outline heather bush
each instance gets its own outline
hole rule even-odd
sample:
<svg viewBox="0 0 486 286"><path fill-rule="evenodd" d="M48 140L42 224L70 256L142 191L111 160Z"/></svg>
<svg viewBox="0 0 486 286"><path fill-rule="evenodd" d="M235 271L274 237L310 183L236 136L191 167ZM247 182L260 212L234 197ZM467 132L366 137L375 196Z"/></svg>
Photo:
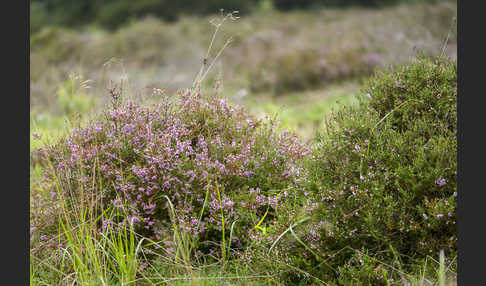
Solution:
<svg viewBox="0 0 486 286"><path fill-rule="evenodd" d="M364 88L364 92L373 98L370 102L371 108L377 112L380 118L388 116L394 130L403 133L418 127L416 125L431 125L419 134L427 139L434 135L446 135L455 136L457 121L456 109L457 81L457 69L454 62L441 58L430 60L423 58L410 65L403 66L394 73L386 73L382 72L368 81Z"/></svg>
<svg viewBox="0 0 486 286"><path fill-rule="evenodd" d="M224 232L228 234L233 223L232 244L237 248L248 240L247 232L258 223L266 211L270 210L274 214L266 216L267 221L277 216L279 207L287 198L295 195L293 186L303 180L305 174L300 162L310 150L287 132L278 134L274 122L253 119L242 108L229 105L226 100L213 96L204 96L189 90L175 98L164 97L156 107L146 107L133 102L121 103L115 100L113 110L106 114L106 119L83 128L77 128L67 140L49 149L48 153L55 169L55 177L71 209L88 200L98 200L96 214L113 207L122 210L124 215L100 222L100 228L121 225L128 221L134 222L138 233L156 240L171 240L172 227L176 225L178 230L196 236L202 241L220 241Z"/></svg>
<svg viewBox="0 0 486 286"><path fill-rule="evenodd" d="M443 57L433 59L421 58L390 73L378 73L365 87L361 105L344 108L331 116L327 123L327 131L316 138L317 142L313 150L313 158L308 165L309 177L308 190L319 205L313 213L312 224L300 228L298 235L316 254L308 253L309 259L297 263L324 277L340 281L346 285L354 284L355 280L369 281L367 285L386 285L386 279L400 279L399 273L404 276L416 271L428 256L436 257L440 250L444 250L446 257L453 259L457 253L456 218L457 175L456 148L456 114L457 80L456 63ZM300 243L293 242L298 251L302 251ZM383 280L384 271L388 271L388 278ZM289 242L287 253L293 253ZM364 253L370 257L357 259Z"/></svg>

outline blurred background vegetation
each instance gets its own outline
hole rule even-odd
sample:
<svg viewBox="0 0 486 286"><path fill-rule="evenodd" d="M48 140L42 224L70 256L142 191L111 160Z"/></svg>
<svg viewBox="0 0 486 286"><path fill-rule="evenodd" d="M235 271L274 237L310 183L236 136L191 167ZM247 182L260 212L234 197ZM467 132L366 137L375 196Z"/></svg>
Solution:
<svg viewBox="0 0 486 286"><path fill-rule="evenodd" d="M154 87L163 89L170 93L190 86L201 66L215 28L210 22L221 15L220 8L226 12L239 11L240 20L225 22L215 39L209 63L215 58L218 51L231 36L232 41L215 63L205 83L205 88L215 88L232 101L245 105L253 114L278 116L284 127L292 130L306 139L310 139L317 128L322 127L324 116L335 107L354 102L362 81L373 73L375 69L384 69L408 62L420 52L433 57L442 52L455 59L457 38L454 19L457 13L456 1L439 0L247 0L169 1L165 0L31 0L30 13L30 58L31 134L41 133L44 140L57 138L68 122L100 111L109 98L108 90L123 80L125 95L145 100L156 100L151 92ZM39 140L31 142L31 150L43 144Z"/></svg>
<svg viewBox="0 0 486 286"><path fill-rule="evenodd" d="M160 0L103 0L99 1L91 0L80 1L76 0L31 0L31 32L36 32L44 25L63 25L71 27L94 24L109 29L115 29L139 18L151 16L157 17L167 21L176 21L180 16L189 15L205 15L212 14L220 9L224 9L228 11L238 11L243 14L249 13L265 7L272 6L279 10L286 11L297 9L318 9L324 7L343 7L348 6L381 7L401 3L428 2L436 2L441 0L297 0L214 0L200 1L182 0L178 1Z"/></svg>

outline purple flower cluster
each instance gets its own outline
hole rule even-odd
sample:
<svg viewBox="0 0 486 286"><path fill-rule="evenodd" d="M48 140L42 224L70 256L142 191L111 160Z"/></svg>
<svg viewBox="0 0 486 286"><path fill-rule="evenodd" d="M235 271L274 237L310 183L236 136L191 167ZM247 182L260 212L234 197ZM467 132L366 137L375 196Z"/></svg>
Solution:
<svg viewBox="0 0 486 286"><path fill-rule="evenodd" d="M440 186L444 186L446 184L446 180L444 178L440 177L435 181L436 184Z"/></svg>
<svg viewBox="0 0 486 286"><path fill-rule="evenodd" d="M153 234L157 225L166 224L172 219L185 231L202 234L211 229L221 230L221 208L227 222L250 217L247 213L268 205L277 208L281 199L268 190L289 188L303 179L304 173L300 161L310 152L309 148L288 133L276 134L273 124L252 118L240 107L231 106L225 99L206 97L188 91L180 95L180 100L176 102L163 98L161 103L151 108L143 107L131 102L111 111L104 122L84 128L76 129L64 145L52 150L56 169L64 187L75 194L82 194L75 191L81 187L103 200L103 205L112 206L126 213L124 220L115 222L104 221L103 226L123 223L128 220L136 223L137 227L149 234ZM175 219L171 216L167 197L175 207ZM201 221L199 216L205 204L205 208ZM220 190L221 202L216 188Z"/></svg>

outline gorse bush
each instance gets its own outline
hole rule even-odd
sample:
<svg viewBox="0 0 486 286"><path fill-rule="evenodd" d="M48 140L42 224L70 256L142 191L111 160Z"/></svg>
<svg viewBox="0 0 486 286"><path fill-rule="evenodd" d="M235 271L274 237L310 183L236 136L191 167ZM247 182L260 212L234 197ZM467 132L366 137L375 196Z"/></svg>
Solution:
<svg viewBox="0 0 486 286"><path fill-rule="evenodd" d="M442 57L430 59L421 56L418 60L391 73L380 73L370 80L363 91L372 98L355 107L347 107L332 115L327 124L327 133L318 136L308 168L309 174L308 189L320 205L314 213L314 222L302 236L305 241L317 254L314 264L308 258L303 265L315 267L313 271L324 277L340 280L346 285L368 281L365 285L385 284L387 279L399 279L398 272L404 275L409 274L429 256L436 256L443 249L447 257L454 258L457 252L456 219L457 172L456 151L456 118L457 74L455 62ZM375 270L381 263L384 270ZM384 279L385 273L388 269L388 278Z"/></svg>
<svg viewBox="0 0 486 286"><path fill-rule="evenodd" d="M310 150L287 132L277 135L275 123L254 119L241 108L229 105L226 100L194 93L188 90L176 101L166 98L158 105L152 108L140 106L132 102L116 104L105 120L85 128L77 128L67 140L50 149L49 156L56 170L55 175L71 206L75 207L79 202L94 199L99 200L97 213L109 208L122 209L126 215L103 221L100 227L122 225L129 221L135 223L136 231L145 236L160 240L170 238L172 226L177 225L178 230L196 235L203 240L219 241L224 227L228 234L232 223L238 219L233 236L234 244L244 243L247 238L246 232L254 227L267 209L277 210L279 206L291 193L290 189L304 178L301 160ZM174 205L174 215L171 210L170 204Z"/></svg>

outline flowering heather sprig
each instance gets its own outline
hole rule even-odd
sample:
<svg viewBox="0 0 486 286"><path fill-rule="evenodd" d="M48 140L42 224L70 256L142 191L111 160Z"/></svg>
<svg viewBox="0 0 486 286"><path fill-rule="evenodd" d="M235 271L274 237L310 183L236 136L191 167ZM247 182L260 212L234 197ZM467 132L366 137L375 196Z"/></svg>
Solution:
<svg viewBox="0 0 486 286"><path fill-rule="evenodd" d="M166 97L156 106L149 108L129 102L110 112L106 121L85 128L75 129L71 137L59 148L51 150L57 172L64 186L76 194L76 187L94 184L93 192L103 191L103 203L128 213L123 221L103 222L104 227L129 220L134 222L138 229L149 235L155 233L157 225L167 223L170 219L168 203L164 196L168 197L174 206L176 223L185 231L196 233L207 233L210 229L220 231L221 206L226 220L244 219L249 217L248 212L256 211L261 206L278 207L281 200L267 190L286 189L304 179L305 174L300 162L311 150L289 133L275 134L274 125L251 117L240 107L232 106L224 99L193 94L188 91L180 95L180 101L171 103ZM216 191L216 181L220 184L223 198L220 205ZM199 217L209 187L208 203L199 223ZM242 202L247 202L246 207L242 207Z"/></svg>
<svg viewBox="0 0 486 286"><path fill-rule="evenodd" d="M446 184L446 180L444 178L440 177L435 181L436 184L440 186L444 186Z"/></svg>

